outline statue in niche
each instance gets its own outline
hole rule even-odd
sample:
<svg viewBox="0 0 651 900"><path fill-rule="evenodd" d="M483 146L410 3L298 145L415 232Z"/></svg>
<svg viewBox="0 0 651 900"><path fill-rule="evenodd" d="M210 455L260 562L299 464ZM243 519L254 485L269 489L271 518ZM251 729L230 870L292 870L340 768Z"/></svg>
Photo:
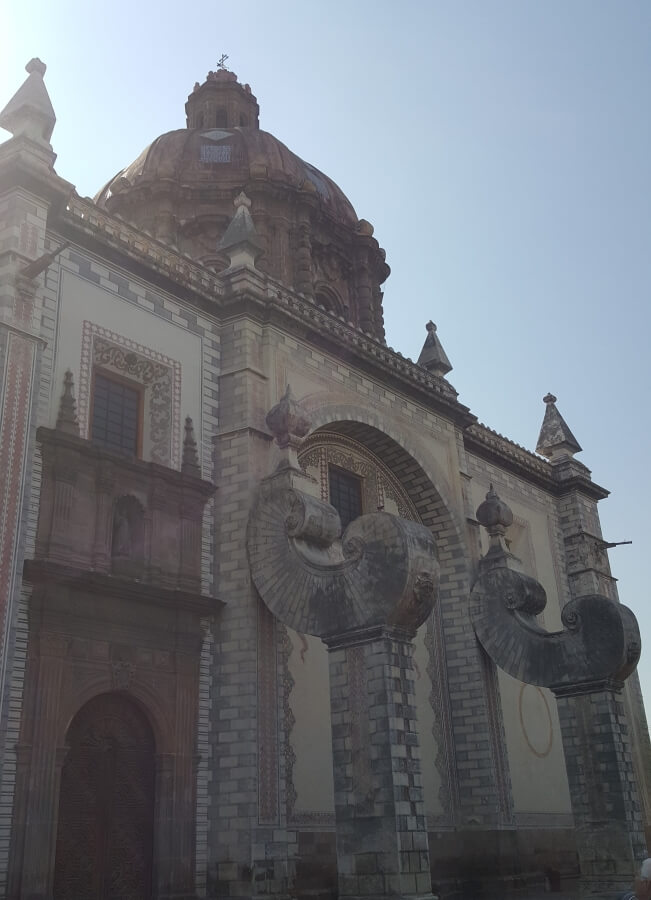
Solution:
<svg viewBox="0 0 651 900"><path fill-rule="evenodd" d="M126 574L139 574L144 564L144 510L139 501L132 494L117 499L114 506L113 517L111 555L114 570L119 570Z"/></svg>
<svg viewBox="0 0 651 900"><path fill-rule="evenodd" d="M124 510L118 505L115 510L113 525L112 552L112 557L128 558L131 554L131 536L129 522L128 518Z"/></svg>

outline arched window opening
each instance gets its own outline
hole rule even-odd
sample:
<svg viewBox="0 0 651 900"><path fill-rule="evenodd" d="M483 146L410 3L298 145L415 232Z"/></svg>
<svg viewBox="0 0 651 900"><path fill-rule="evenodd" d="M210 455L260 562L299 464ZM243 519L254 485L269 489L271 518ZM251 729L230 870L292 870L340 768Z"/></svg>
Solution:
<svg viewBox="0 0 651 900"><path fill-rule="evenodd" d="M199 128L203 128L204 126L204 117L203 113L198 113L196 117L195 126L195 127Z"/></svg>
<svg viewBox="0 0 651 900"><path fill-rule="evenodd" d="M222 108L218 108L215 113L215 126L219 128L225 128L227 125L227 114L226 109Z"/></svg>
<svg viewBox="0 0 651 900"><path fill-rule="evenodd" d="M330 287L323 285L316 288L316 302L330 312L338 316L343 314L344 310L344 306L338 294Z"/></svg>
<svg viewBox="0 0 651 900"><path fill-rule="evenodd" d="M241 112L239 119L239 125L242 127L246 127L248 126L248 122L247 117L243 114Z"/></svg>

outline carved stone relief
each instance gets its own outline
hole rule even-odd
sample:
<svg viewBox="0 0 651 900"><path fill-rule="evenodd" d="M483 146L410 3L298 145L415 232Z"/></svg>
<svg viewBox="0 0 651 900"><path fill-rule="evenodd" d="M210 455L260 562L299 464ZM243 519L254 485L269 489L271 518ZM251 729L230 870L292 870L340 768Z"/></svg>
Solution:
<svg viewBox="0 0 651 900"><path fill-rule="evenodd" d="M179 362L87 320L83 325L78 405L79 424L82 436L88 437L90 428L92 372L96 368L124 377L142 386L144 390L144 428L143 455L147 460L178 469L181 459L180 437L181 433L180 401L181 391L181 366Z"/></svg>

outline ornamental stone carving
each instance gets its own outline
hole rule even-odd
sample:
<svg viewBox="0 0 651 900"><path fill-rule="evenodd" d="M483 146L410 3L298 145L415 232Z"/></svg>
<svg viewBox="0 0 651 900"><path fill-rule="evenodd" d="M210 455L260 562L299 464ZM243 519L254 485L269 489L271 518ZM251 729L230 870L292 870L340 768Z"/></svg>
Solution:
<svg viewBox="0 0 651 900"><path fill-rule="evenodd" d="M311 485L311 479L298 468L296 452L310 425L288 394L267 421L285 455L273 475L263 480L249 520L247 546L253 581L267 607L284 624L299 632L318 636L328 646L339 897L355 900L364 896L431 898L431 879L420 770L413 672L413 635L432 611L437 592L439 571L432 532L418 523L385 513L366 514L351 522L342 535L339 515L333 506L301 489ZM408 772L409 788L406 792L403 772Z"/></svg>
<svg viewBox="0 0 651 900"><path fill-rule="evenodd" d="M412 635L432 610L439 571L432 534L423 525L385 513L364 515L350 523L340 540L341 526L338 513L331 505L297 489L294 485L307 477L299 472L281 470L261 485L258 503L250 519L248 534L248 550L253 581L268 607L285 624L300 632L315 635L326 640L350 631L383 626L398 627Z"/></svg>
<svg viewBox="0 0 651 900"><path fill-rule="evenodd" d="M478 521L487 529L491 543L479 566L479 575L470 594L470 616L477 637L490 658L507 673L521 682L550 688L556 696L573 811L581 877L581 895L612 895L630 884L638 864L646 853L638 791L632 766L629 731L619 694L626 678L634 671L640 656L640 635L635 615L626 607L595 593L575 597L564 606L561 615L564 631L548 632L535 619L546 608L545 590L535 579L516 570L517 560L508 550L504 536L513 519L510 509L491 488L477 512Z"/></svg>

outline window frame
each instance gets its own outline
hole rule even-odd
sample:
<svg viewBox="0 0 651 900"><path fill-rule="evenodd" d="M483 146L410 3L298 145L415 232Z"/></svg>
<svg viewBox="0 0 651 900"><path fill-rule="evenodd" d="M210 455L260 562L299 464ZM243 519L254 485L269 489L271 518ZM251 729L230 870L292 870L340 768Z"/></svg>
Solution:
<svg viewBox="0 0 651 900"><path fill-rule="evenodd" d="M94 439L93 432L95 401L95 389L96 375L98 374L106 380L115 384L119 384L134 392L137 396L136 425L136 447L135 458L142 459L143 455L144 409L144 402L145 386L110 370L99 366L94 366L92 370L89 403L89 416L88 423L89 439L99 447L109 452L128 454L126 450L119 450Z"/></svg>
<svg viewBox="0 0 651 900"><path fill-rule="evenodd" d="M364 477L350 470L328 462L328 502L336 508L341 520L341 514L338 508L332 503L331 480L331 472L335 473L357 483L359 490L359 516L351 518L345 525L342 520L342 531L345 531L349 524L358 517L364 514Z"/></svg>

